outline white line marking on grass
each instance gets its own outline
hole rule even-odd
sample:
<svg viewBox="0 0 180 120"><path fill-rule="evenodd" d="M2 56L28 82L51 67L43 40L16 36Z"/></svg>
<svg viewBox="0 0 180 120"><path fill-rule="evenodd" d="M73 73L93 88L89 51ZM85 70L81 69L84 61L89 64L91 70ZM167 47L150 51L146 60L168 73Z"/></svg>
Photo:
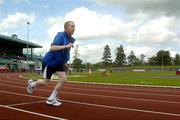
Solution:
<svg viewBox="0 0 180 120"><path fill-rule="evenodd" d="M121 86L136 87L140 87L155 88L169 88L180 89L180 86L164 86L150 85L145 85L131 84L121 84L107 83L103 83L89 82L82 82L72 81L68 81L69 83L82 84L88 84L92 85L90 84L94 85L98 85L113 86Z"/></svg>
<svg viewBox="0 0 180 120"><path fill-rule="evenodd" d="M110 86L121 86L136 87L140 87L155 88L167 88L180 89L180 86L165 86L151 85L145 85L131 84L122 84L108 83L103 83L89 82L85 82L71 81L66 81L70 83L82 84L86 84L99 85L103 85L107 86L105 85ZM29 79L29 77L25 77L21 75L19 75L19 78L25 79Z"/></svg>
<svg viewBox="0 0 180 120"><path fill-rule="evenodd" d="M34 112L26 110L21 109L8 106L2 105L0 105L0 107L6 108L9 109L18 111L31 114L44 117L53 119L58 120L68 120L63 118L62 118L48 115Z"/></svg>
<svg viewBox="0 0 180 120"><path fill-rule="evenodd" d="M163 112L156 111L146 110L137 109L122 107L111 106L98 104L87 103L74 101L66 100L61 100L64 102L76 104L91 106L96 107L106 108L110 109L123 110L127 111L140 112L154 114L158 114L162 115L173 116L180 117L180 114L171 113ZM0 90L2 92L8 93L11 94L17 94L17 93L12 92L2 91ZM35 96L31 95L28 96L30 97L43 98L44 100L44 97ZM26 96L28 95L18 93L18 94L19 95ZM1 106L3 106L5 105L0 105ZM5 106L6 108L7 107L9 106ZM28 112L30 112L29 110ZM37 112L36 114L38 114Z"/></svg>
<svg viewBox="0 0 180 120"><path fill-rule="evenodd" d="M44 100L42 101L43 100L39 101L30 102L20 103L7 105L5 106L11 106L9 107L18 106L31 104L38 103L46 102Z"/></svg>

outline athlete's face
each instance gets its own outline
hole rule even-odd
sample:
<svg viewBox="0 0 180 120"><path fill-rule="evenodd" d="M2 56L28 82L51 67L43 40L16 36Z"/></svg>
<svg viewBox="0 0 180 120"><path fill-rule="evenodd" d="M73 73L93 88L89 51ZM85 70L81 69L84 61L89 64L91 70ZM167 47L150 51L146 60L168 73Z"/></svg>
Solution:
<svg viewBox="0 0 180 120"><path fill-rule="evenodd" d="M75 30L75 24L73 22L69 22L67 26L66 30L69 34L73 35Z"/></svg>

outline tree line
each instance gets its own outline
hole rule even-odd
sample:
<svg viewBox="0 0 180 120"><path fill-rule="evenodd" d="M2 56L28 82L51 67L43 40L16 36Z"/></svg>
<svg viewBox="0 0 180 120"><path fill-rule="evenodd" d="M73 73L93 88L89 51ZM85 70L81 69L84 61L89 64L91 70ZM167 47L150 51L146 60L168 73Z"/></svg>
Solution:
<svg viewBox="0 0 180 120"><path fill-rule="evenodd" d="M115 53L115 59L113 62L111 56L111 51L109 46L107 44L104 48L104 50L102 60L102 64L106 66L108 65L123 66L147 66L145 65L154 66L160 66L162 65L167 66L176 65L180 65L180 55L177 53L174 58L172 58L170 53L169 50L159 50L156 54L149 58L145 59L147 57L143 54L141 54L140 57L137 57L134 52L133 50L128 54L130 55L126 55L124 51L123 45L120 45L120 46L116 48Z"/></svg>
<svg viewBox="0 0 180 120"><path fill-rule="evenodd" d="M138 57L136 55L134 51L132 50L127 56L124 51L123 45L120 45L120 46L116 48L115 53L115 60L112 60L111 50L108 44L104 47L104 51L101 60L102 61L93 65L94 66L114 66L122 67L125 66L163 66L169 66L173 65L178 66L180 65L180 56L178 53L174 56L176 57L171 57L169 50L159 50L156 54L151 56L152 57L147 58L146 55L142 54ZM80 70L82 68L88 68L92 66L92 64L90 63L83 63L83 59L82 61L79 57L78 48L78 46L76 46L75 49L75 53L73 59L74 57L73 63L72 61L73 68Z"/></svg>

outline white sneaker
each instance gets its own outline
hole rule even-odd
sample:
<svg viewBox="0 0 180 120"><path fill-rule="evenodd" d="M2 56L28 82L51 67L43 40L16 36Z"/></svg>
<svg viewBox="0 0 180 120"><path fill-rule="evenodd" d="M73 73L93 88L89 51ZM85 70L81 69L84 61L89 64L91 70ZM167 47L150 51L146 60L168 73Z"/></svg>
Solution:
<svg viewBox="0 0 180 120"><path fill-rule="evenodd" d="M34 87L31 86L31 83L34 81L31 79L29 80L28 81L27 92L30 94L34 93L33 92Z"/></svg>
<svg viewBox="0 0 180 120"><path fill-rule="evenodd" d="M54 98L59 102L61 101L59 97Z"/></svg>
<svg viewBox="0 0 180 120"><path fill-rule="evenodd" d="M47 100L46 102L48 105L59 106L62 104L62 103L55 98L56 99L51 100Z"/></svg>

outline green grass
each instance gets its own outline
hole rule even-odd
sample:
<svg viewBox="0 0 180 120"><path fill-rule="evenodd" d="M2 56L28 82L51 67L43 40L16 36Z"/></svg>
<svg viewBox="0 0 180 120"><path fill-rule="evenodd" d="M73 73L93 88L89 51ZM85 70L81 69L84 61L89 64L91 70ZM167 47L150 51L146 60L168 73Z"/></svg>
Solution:
<svg viewBox="0 0 180 120"><path fill-rule="evenodd" d="M73 73L72 75L68 75L68 80L72 81L85 82L89 82L106 83L123 84L130 84L147 85L165 86L180 86L180 77L177 77L176 73L175 75L175 71L171 71L155 72L148 71L146 72L114 72L109 75L111 76L103 77L102 72L95 72L91 75L88 75L88 73ZM42 77L40 76L38 76L34 73L26 73L22 75L28 77L35 79L42 79ZM176 78L173 78L174 77Z"/></svg>
<svg viewBox="0 0 180 120"><path fill-rule="evenodd" d="M140 68L143 69L147 69L160 68L161 70L162 66L129 66L128 68L136 69ZM172 68L180 68L180 66L163 66L163 68L166 68L164 69L169 68L171 69Z"/></svg>
<svg viewBox="0 0 180 120"><path fill-rule="evenodd" d="M121 68L135 69L156 69L156 68L160 69L163 67L161 66L125 66L127 67L123 67ZM176 68L180 68L180 66L163 66L164 69L170 68L168 69ZM99 68L107 69L120 68L118 67L109 66L105 67L101 67ZM98 68L97 67L97 69L98 69Z"/></svg>

